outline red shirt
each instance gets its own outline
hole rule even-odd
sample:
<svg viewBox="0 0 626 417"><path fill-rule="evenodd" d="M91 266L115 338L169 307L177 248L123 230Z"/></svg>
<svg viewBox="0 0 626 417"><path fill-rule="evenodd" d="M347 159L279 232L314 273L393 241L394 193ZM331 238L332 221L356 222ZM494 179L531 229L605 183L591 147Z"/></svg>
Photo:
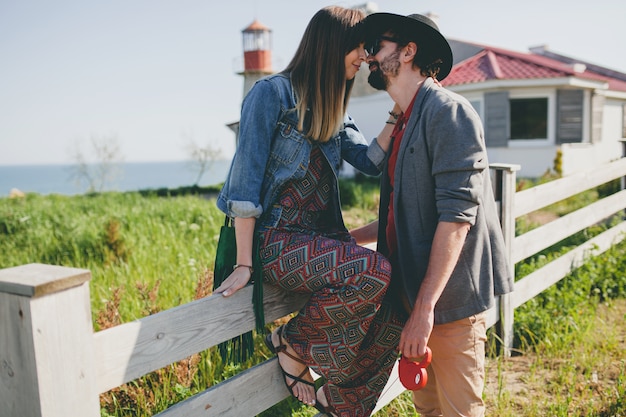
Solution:
<svg viewBox="0 0 626 417"><path fill-rule="evenodd" d="M411 114L414 102L419 90L419 88L405 112L398 119L391 135L392 143L392 148L388 162L388 174L391 190L389 201L388 213L386 231L386 238L390 256L397 250L397 239L394 214L394 193L393 188L395 176L395 171L399 149L403 136L406 124Z"/></svg>

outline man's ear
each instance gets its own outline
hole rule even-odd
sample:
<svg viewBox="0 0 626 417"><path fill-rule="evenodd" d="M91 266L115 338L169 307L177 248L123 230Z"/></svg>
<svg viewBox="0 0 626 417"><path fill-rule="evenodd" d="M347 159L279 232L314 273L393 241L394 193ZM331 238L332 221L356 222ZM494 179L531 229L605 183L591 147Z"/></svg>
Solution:
<svg viewBox="0 0 626 417"><path fill-rule="evenodd" d="M404 50L402 55L402 59L408 62L409 61L413 61L414 58L418 50L417 44L414 42L409 42L406 46L405 44Z"/></svg>

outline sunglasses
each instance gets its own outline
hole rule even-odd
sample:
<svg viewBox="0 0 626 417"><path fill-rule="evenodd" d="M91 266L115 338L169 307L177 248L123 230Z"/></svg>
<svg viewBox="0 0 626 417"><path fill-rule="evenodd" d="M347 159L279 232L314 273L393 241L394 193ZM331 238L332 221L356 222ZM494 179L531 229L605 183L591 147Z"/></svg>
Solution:
<svg viewBox="0 0 626 417"><path fill-rule="evenodd" d="M374 56L380 51L381 47L381 41L387 41L397 43L399 43L399 39L382 35L373 40L371 44L369 43L365 47L365 49L369 56Z"/></svg>

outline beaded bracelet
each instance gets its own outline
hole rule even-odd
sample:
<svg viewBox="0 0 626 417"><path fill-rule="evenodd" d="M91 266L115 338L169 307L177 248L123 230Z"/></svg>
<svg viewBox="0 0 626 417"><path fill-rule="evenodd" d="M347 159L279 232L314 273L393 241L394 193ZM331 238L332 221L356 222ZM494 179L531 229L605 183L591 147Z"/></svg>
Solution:
<svg viewBox="0 0 626 417"><path fill-rule="evenodd" d="M390 116L391 116L397 121L400 116L400 114L399 113L395 113L392 111L390 111L388 112Z"/></svg>
<svg viewBox="0 0 626 417"><path fill-rule="evenodd" d="M254 270L252 266L248 265L240 264L236 264L234 265L233 266L233 271L238 268L240 267L244 267L248 268L252 276Z"/></svg>

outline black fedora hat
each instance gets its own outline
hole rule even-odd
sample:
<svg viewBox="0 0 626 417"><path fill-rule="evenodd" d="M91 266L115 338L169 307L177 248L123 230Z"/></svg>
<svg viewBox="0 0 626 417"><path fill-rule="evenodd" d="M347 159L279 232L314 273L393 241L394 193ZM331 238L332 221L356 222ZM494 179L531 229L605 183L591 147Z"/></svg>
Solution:
<svg viewBox="0 0 626 417"><path fill-rule="evenodd" d="M406 16L390 13L372 13L365 20L365 25L367 33L367 38L366 43L371 42L378 36L390 30L406 41L412 41L417 43L423 51L428 53L433 59L441 59L442 61L437 79L441 81L450 73L453 62L452 50L448 42L440 32L438 27L434 21L426 16L418 14L413 14Z"/></svg>

